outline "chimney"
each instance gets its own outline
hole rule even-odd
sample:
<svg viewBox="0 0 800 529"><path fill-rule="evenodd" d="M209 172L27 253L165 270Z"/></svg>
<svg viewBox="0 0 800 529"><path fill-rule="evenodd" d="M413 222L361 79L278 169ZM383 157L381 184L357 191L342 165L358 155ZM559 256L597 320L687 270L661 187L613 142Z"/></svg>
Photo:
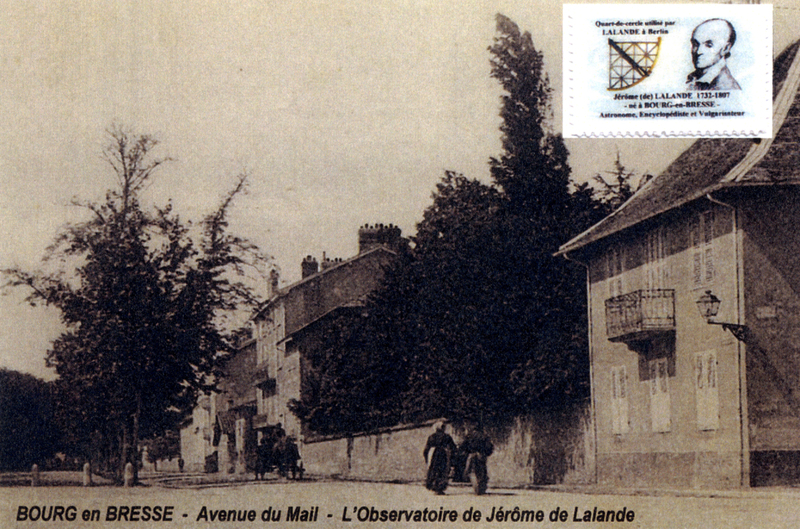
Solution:
<svg viewBox="0 0 800 529"><path fill-rule="evenodd" d="M273 268L270 273L269 279L268 292L268 299L277 294L279 282L279 274L278 270Z"/></svg>
<svg viewBox="0 0 800 529"><path fill-rule="evenodd" d="M381 224L370 225L366 224L360 228L358 232L359 242L359 254L379 246L385 246L395 250L399 247L401 240L401 229L391 224L387 225Z"/></svg>
<svg viewBox="0 0 800 529"><path fill-rule="evenodd" d="M315 258L309 255L301 262L302 280L318 272L318 263Z"/></svg>
<svg viewBox="0 0 800 529"><path fill-rule="evenodd" d="M337 265L344 261L340 258L335 258L331 259L331 258L324 257L321 263L321 270L323 271Z"/></svg>

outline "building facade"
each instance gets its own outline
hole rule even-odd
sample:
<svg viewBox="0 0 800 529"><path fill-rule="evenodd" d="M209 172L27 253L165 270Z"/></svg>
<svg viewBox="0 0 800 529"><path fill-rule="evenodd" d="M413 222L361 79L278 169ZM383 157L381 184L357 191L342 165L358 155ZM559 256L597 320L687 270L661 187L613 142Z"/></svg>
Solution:
<svg viewBox="0 0 800 529"><path fill-rule="evenodd" d="M774 138L755 141L746 139L700 139L610 216L563 246L559 252L586 265L588 272L592 392L595 424L598 482L620 486L736 487L800 481L800 262L797 258L800 242L800 150L796 139L800 136L800 64L795 43L776 59L774 70ZM708 323L697 308L702 298L720 300L718 314Z"/></svg>
<svg viewBox="0 0 800 529"><path fill-rule="evenodd" d="M180 429L181 458L184 463L184 469L191 472L200 472L205 470L207 458L212 458L215 450L212 444L214 423L216 418L215 399L209 395L200 395L191 415L182 420Z"/></svg>
<svg viewBox="0 0 800 529"><path fill-rule="evenodd" d="M301 263L302 279L280 289L277 274L271 276L270 297L252 319L252 337L224 365L225 376L219 382L219 393L201 398L192 416L185 421L181 432L182 454L188 469L208 472L225 471L232 473L253 472L256 461L256 448L261 438L281 428L298 442L301 451L305 433L300 422L290 410L289 402L301 399L304 359L319 343L318 337L331 319L345 313L356 311L363 306L368 295L381 285L386 267L390 265L403 241L399 227L376 225L359 228L359 253L350 259L322 259L321 263L309 255Z"/></svg>
<svg viewBox="0 0 800 529"><path fill-rule="evenodd" d="M289 409L289 401L301 399L304 356L318 344L317 335L324 331L326 321L337 315L363 306L367 296L381 285L385 269L395 257L397 245L402 241L399 228L392 226L364 226L359 231L359 254L347 260L325 258L320 264L309 255L302 262L303 277L300 281L276 292L254 318L255 337L257 341L256 383L257 411L253 424L256 429L279 425L295 439L301 439L304 434L299 421Z"/></svg>
<svg viewBox="0 0 800 529"><path fill-rule="evenodd" d="M185 419L181 427L181 455L186 470L194 472L216 472L241 473L254 469L257 439L250 425L256 412L256 395L252 389L256 375L254 370L256 362L256 341L251 339L241 345L237 352L228 358L222 367L224 375L218 382L219 393L200 396L191 416Z"/></svg>

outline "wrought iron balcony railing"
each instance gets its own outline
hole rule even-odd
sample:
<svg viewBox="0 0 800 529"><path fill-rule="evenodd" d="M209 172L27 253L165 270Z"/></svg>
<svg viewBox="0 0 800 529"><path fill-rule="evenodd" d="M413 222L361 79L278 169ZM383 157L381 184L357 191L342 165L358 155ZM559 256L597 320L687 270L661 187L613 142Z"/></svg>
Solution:
<svg viewBox="0 0 800 529"><path fill-rule="evenodd" d="M607 334L610 341L633 341L646 339L656 334L675 330L674 289L654 289L650 290L639 290L605 300Z"/></svg>

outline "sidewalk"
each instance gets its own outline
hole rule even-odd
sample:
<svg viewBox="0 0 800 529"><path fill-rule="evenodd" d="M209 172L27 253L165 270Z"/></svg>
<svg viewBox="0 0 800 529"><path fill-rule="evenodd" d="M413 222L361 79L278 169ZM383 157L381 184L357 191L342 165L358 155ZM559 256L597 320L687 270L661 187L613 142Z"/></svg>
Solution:
<svg viewBox="0 0 800 529"><path fill-rule="evenodd" d="M592 495L614 495L637 496L669 497L706 498L773 498L777 496L795 498L800 499L800 487L784 486L760 487L732 489L705 489L701 488L691 489L647 488L632 487L628 488L616 488L598 485L549 485L539 486L531 485L524 488L528 490L538 490L542 491Z"/></svg>
<svg viewBox="0 0 800 529"><path fill-rule="evenodd" d="M143 484L167 488L198 488L221 487L248 484L273 484L298 482L301 480L292 480L274 475L269 475L265 480L255 480L252 473L240 474L185 472L181 473L173 472L148 472L140 474L140 480ZM302 481L307 482L320 480L307 476Z"/></svg>
<svg viewBox="0 0 800 529"><path fill-rule="evenodd" d="M39 486L45 487L52 486L82 486L83 480L83 473L79 471L41 471L39 477ZM5 487L31 486L31 472L4 472L0 474L0 486ZM112 481L95 474L92 474L92 486L102 486L113 485Z"/></svg>

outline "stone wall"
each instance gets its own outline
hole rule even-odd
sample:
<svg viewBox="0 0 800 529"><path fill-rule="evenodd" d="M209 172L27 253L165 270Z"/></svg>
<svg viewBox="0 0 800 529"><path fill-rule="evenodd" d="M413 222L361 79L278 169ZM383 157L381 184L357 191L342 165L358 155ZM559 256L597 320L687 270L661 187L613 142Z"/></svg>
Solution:
<svg viewBox="0 0 800 529"><path fill-rule="evenodd" d="M327 437L304 444L302 456L304 465L308 474L339 477L348 479L407 482L425 480L425 462L422 454L427 438L431 434L433 421L418 425L397 427L384 429L374 433L356 435L349 437Z"/></svg>
<svg viewBox="0 0 800 529"><path fill-rule="evenodd" d="M494 435L495 451L489 459L489 474L494 485L514 487L534 484L541 485L569 483L593 483L595 479L595 453L593 432L589 409L585 408L570 414L552 413L541 413L534 417L519 419L505 436Z"/></svg>
<svg viewBox="0 0 800 529"><path fill-rule="evenodd" d="M566 418L541 417L534 419L518 420L513 427L504 432L489 432L495 445L495 452L489 459L490 486L517 487L535 484L568 483L592 483L595 479L595 458L593 435L588 408ZM326 437L307 442L302 447L303 464L309 474L347 479L392 482L421 482L425 476L425 464L422 454L427 438L432 432L433 421L426 423L389 428L374 432L345 437ZM457 443L461 440L460 432L448 428Z"/></svg>

